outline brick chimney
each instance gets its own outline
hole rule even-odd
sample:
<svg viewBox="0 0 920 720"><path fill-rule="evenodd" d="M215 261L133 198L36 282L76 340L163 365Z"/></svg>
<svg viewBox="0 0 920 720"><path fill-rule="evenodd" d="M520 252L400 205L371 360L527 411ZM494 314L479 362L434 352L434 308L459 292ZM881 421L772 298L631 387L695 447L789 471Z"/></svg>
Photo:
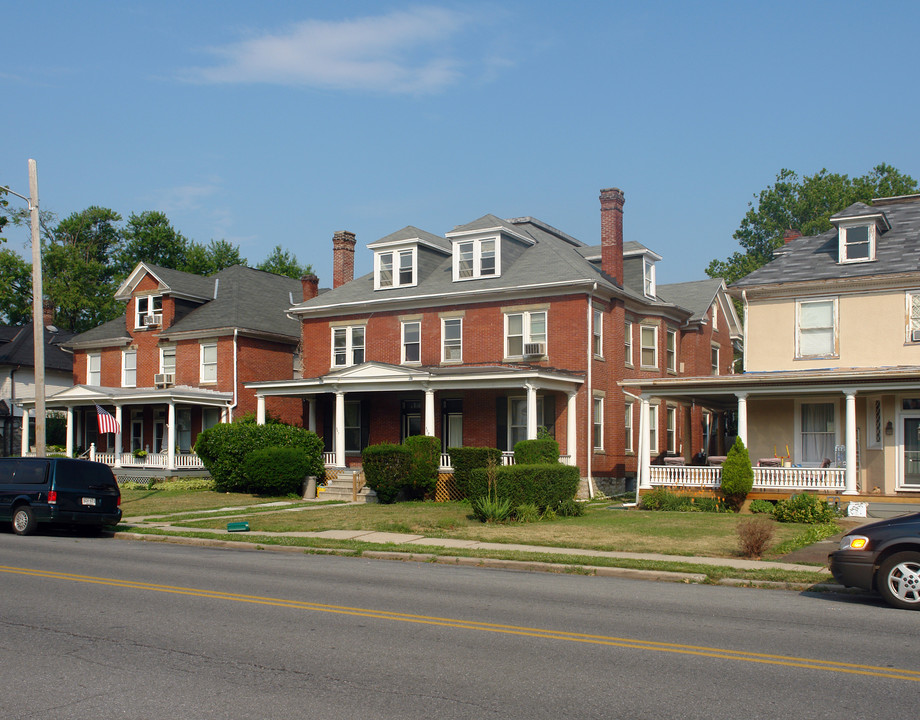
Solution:
<svg viewBox="0 0 920 720"><path fill-rule="evenodd" d="M55 308L52 300L44 298L42 302L43 318L42 322L44 327L53 326L54 322L54 314Z"/></svg>
<svg viewBox="0 0 920 720"><path fill-rule="evenodd" d="M783 241L785 245L792 241L802 236L801 231L797 229L793 229L789 228L784 232Z"/></svg>
<svg viewBox="0 0 920 720"><path fill-rule="evenodd" d="M601 246L602 260L601 265L602 271L613 278L618 285L622 286L623 282L623 208L625 201L624 193L619 188L610 188L600 190L601 216Z"/></svg>
<svg viewBox="0 0 920 720"><path fill-rule="evenodd" d="M306 301L316 297L318 294L318 288L319 278L314 274L309 274L301 277L302 288L303 292L303 301Z"/></svg>
<svg viewBox="0 0 920 720"><path fill-rule="evenodd" d="M354 264L355 234L347 231L336 231L333 237L333 288L337 288L354 279Z"/></svg>

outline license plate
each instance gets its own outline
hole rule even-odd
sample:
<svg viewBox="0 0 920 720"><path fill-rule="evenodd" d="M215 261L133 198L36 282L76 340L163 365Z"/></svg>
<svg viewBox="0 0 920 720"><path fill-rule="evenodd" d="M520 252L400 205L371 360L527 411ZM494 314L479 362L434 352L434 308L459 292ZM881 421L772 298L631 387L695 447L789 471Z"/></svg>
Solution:
<svg viewBox="0 0 920 720"><path fill-rule="evenodd" d="M81 504L85 506L95 506L97 503L97 499L89 497L82 497L81 500Z"/></svg>

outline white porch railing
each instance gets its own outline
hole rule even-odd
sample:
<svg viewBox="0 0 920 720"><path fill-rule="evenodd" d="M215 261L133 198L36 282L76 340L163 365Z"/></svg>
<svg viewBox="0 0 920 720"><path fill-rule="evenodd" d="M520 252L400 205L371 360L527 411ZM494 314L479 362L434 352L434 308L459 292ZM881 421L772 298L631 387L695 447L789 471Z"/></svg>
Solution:
<svg viewBox="0 0 920 720"><path fill-rule="evenodd" d="M754 467L754 488L764 490L800 490L843 491L845 487L845 468ZM652 465L650 469L650 482L652 486L676 486L692 488L711 488L719 486L721 479L721 467L694 466Z"/></svg>
<svg viewBox="0 0 920 720"><path fill-rule="evenodd" d="M130 468L161 469L200 469L204 467L200 458L194 453L177 453L174 458L174 468L168 468L168 453L162 452L160 453L149 453L142 457L137 457L132 453L121 453L119 457L119 467ZM114 467L116 454L112 452L98 452L92 443L86 455L88 459Z"/></svg>
<svg viewBox="0 0 920 720"><path fill-rule="evenodd" d="M442 472L451 472L453 468L451 459L448 453L440 453L440 465L439 470ZM323 458L324 466L328 468L335 467L335 452L323 452ZM513 465L515 462L513 452L502 452L501 465ZM559 462L566 465L572 465L574 464L570 455L560 455Z"/></svg>

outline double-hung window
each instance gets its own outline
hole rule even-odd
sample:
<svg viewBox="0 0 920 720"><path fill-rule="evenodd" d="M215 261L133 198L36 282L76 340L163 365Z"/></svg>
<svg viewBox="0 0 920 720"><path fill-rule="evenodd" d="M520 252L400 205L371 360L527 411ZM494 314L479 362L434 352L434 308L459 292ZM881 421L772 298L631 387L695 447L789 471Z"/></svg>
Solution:
<svg viewBox="0 0 920 720"><path fill-rule="evenodd" d="M547 332L545 311L526 311L520 312L505 313L505 357L521 357L525 355L544 355L546 351Z"/></svg>
<svg viewBox="0 0 920 720"><path fill-rule="evenodd" d="M624 353L625 361L625 365L632 367L633 365L633 324L627 321L625 324L625 335L624 333L625 343Z"/></svg>
<svg viewBox="0 0 920 720"><path fill-rule="evenodd" d="M604 416L604 410L603 397L594 397L593 402L593 446L595 451L603 450L604 444L603 440Z"/></svg>
<svg viewBox="0 0 920 720"><path fill-rule="evenodd" d="M809 403L803 402L800 406L800 424L801 460L802 464L815 466L821 464L827 459L833 460L835 456L836 430L835 419L835 403Z"/></svg>
<svg viewBox="0 0 920 720"><path fill-rule="evenodd" d="M711 371L712 375L719 375L720 366L719 357L719 346L715 345L711 345Z"/></svg>
<svg viewBox="0 0 920 720"><path fill-rule="evenodd" d="M401 330L402 337L401 348L402 346L401 359L402 363L420 363L420 321L413 321L411 322L403 322Z"/></svg>
<svg viewBox="0 0 920 720"><path fill-rule="evenodd" d="M853 262L867 262L875 259L875 225L858 225L854 226L839 227L839 259L840 263Z"/></svg>
<svg viewBox="0 0 920 720"><path fill-rule="evenodd" d="M657 454L658 450L658 405L649 404L648 410L649 424L649 447L651 455Z"/></svg>
<svg viewBox="0 0 920 720"><path fill-rule="evenodd" d="M415 248L401 250L377 252L375 256L375 285L377 289L413 286L416 284L416 261L417 257Z"/></svg>
<svg viewBox="0 0 920 720"><path fill-rule="evenodd" d="M677 372L677 363L676 359L677 355L677 332L671 328L666 331L666 367L669 372Z"/></svg>
<svg viewBox="0 0 920 720"><path fill-rule="evenodd" d="M176 367L176 346L165 346L160 348L160 373L165 373L174 374Z"/></svg>
<svg viewBox="0 0 920 720"><path fill-rule="evenodd" d="M907 328L906 341L915 343L920 342L920 291L911 292L906 294L907 308L907 315L908 319Z"/></svg>
<svg viewBox="0 0 920 720"><path fill-rule="evenodd" d="M603 345L602 341L603 329L603 312L597 308L593 308L593 354L597 357L603 357Z"/></svg>
<svg viewBox="0 0 920 720"><path fill-rule="evenodd" d="M136 349L123 350L122 357L122 387L136 387L137 355Z"/></svg>
<svg viewBox="0 0 920 720"><path fill-rule="evenodd" d="M456 317L454 318L442 318L442 362L458 362L462 361L462 318Z"/></svg>
<svg viewBox="0 0 920 720"><path fill-rule="evenodd" d="M796 302L797 320L796 357L801 358L837 356L836 337L837 313L837 301L833 298L816 300L800 301Z"/></svg>
<svg viewBox="0 0 920 720"><path fill-rule="evenodd" d="M453 278L456 281L476 278L498 276L499 272L499 247L496 238L486 238L484 239L459 241L455 243L453 258Z"/></svg>
<svg viewBox="0 0 920 720"><path fill-rule="evenodd" d="M213 383L217 382L217 342L200 344L200 383Z"/></svg>
<svg viewBox="0 0 920 720"><path fill-rule="evenodd" d="M677 451L677 430L677 408L669 405L666 410L666 448L668 453L675 454Z"/></svg>
<svg viewBox="0 0 920 720"><path fill-rule="evenodd" d="M363 363L365 355L365 326L359 326L333 327L333 367L345 367Z"/></svg>
<svg viewBox="0 0 920 720"><path fill-rule="evenodd" d="M644 293L646 297L652 298L656 298L656 272L655 263L647 258L643 258L643 265Z"/></svg>
<svg viewBox="0 0 920 720"><path fill-rule="evenodd" d="M634 404L630 401L625 402L624 427L624 450L627 452L633 452L634 448L633 443L633 412Z"/></svg>
<svg viewBox="0 0 920 720"><path fill-rule="evenodd" d="M658 368L658 326L652 326L642 325L640 328L640 363L642 368Z"/></svg>
<svg viewBox="0 0 920 720"><path fill-rule="evenodd" d="M162 297L158 295L151 295L149 296L137 296L135 300L136 318L135 329L151 326L158 326L162 324Z"/></svg>
<svg viewBox="0 0 920 720"><path fill-rule="evenodd" d="M91 385L96 386L101 385L101 354L97 353L90 353L86 355L87 361L87 385Z"/></svg>

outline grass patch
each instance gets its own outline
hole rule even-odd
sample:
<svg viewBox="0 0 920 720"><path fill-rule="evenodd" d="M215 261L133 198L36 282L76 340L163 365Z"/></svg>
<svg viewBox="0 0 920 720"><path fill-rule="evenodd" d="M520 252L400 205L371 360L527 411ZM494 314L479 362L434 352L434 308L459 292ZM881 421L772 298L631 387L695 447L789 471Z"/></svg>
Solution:
<svg viewBox="0 0 920 720"><path fill-rule="evenodd" d="M185 513L192 511L219 509L225 507L240 507L281 500L291 500L291 497L261 497L240 493L219 493L208 490L159 490L156 485L148 489L121 489L122 502L121 507L125 518L152 515Z"/></svg>

